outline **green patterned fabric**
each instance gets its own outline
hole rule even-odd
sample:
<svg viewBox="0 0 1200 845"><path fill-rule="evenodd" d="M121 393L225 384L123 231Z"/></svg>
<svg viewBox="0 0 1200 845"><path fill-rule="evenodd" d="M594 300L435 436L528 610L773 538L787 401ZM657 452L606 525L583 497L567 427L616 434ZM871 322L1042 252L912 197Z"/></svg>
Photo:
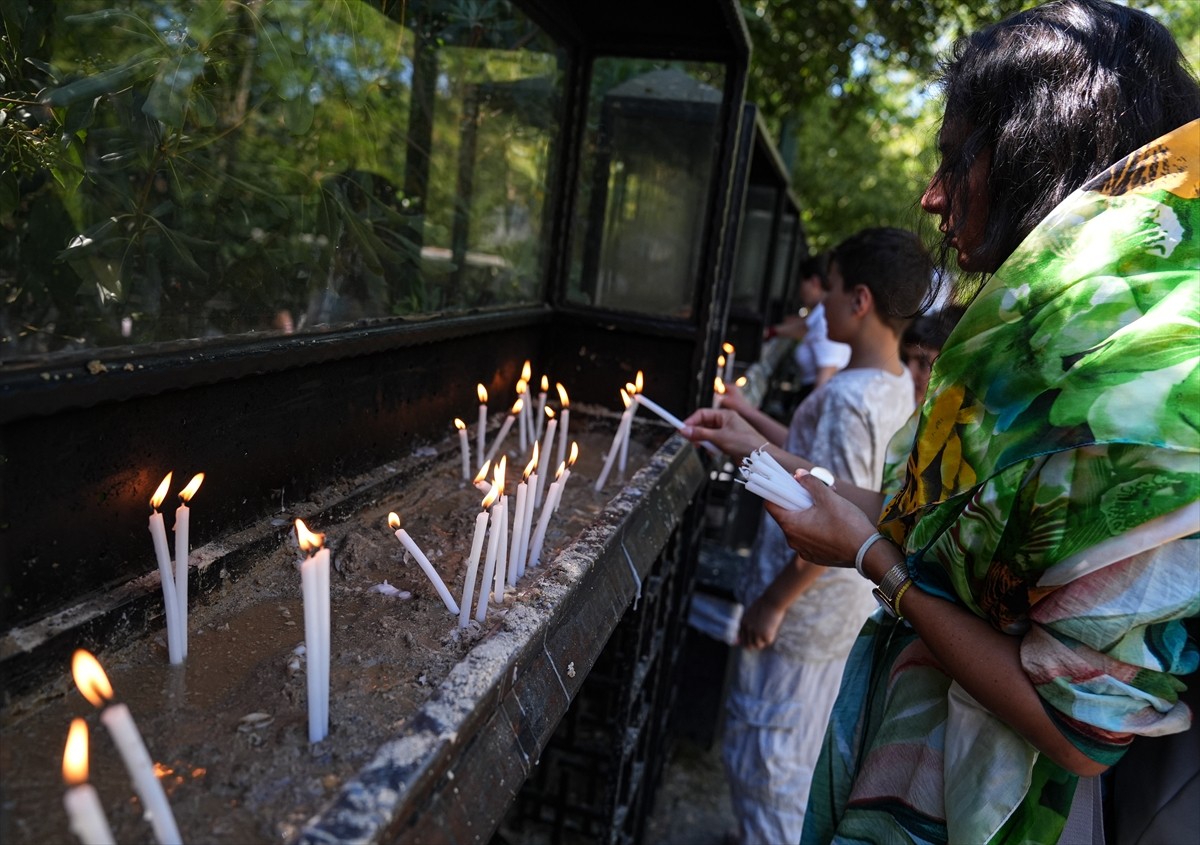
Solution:
<svg viewBox="0 0 1200 845"><path fill-rule="evenodd" d="M925 405L895 440L885 491L892 491L879 526L904 549L917 587L966 606L1002 631L1021 638L1021 662L1051 717L1077 748L1101 763L1115 762L1133 737L1186 730L1192 715L1178 699L1181 675L1195 670L1200 660L1181 623L1200 609L1200 358L1200 124L1198 120L1136 152L1072 195L1036 228L982 290L947 341L934 367ZM851 655L812 791L803 842L1055 842L1062 830L1077 780L1047 759L955 685L909 627L878 615L865 627Z"/></svg>

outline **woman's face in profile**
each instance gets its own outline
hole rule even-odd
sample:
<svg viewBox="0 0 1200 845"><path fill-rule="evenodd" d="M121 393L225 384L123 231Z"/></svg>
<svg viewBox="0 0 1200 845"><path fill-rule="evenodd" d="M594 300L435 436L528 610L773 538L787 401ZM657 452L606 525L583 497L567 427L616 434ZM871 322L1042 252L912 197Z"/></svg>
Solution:
<svg viewBox="0 0 1200 845"><path fill-rule="evenodd" d="M991 151L986 149L977 154L968 171L966 209L954 208L954 199L948 190L941 169L933 176L920 201L923 211L940 217L939 231L950 236L947 243L955 251L959 267L966 272L986 272L996 269L986 265L980 250L984 242L988 218L988 179L991 163Z"/></svg>

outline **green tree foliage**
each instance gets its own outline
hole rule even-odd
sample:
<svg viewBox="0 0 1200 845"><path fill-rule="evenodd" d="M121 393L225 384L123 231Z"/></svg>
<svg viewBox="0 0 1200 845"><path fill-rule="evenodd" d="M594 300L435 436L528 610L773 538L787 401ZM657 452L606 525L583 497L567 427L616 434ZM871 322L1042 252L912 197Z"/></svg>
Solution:
<svg viewBox="0 0 1200 845"><path fill-rule="evenodd" d="M922 216L915 204L935 162L933 137L940 118L940 100L931 85L939 58L959 36L1036 4L1023 0L911 0L905 4L864 0L748 0L742 4L754 44L747 97L759 105L792 171L795 191L800 200L810 249L825 249L859 228L874 225L918 226ZM1148 11L1169 27L1194 65L1200 58L1200 3L1195 0L1130 0L1129 5Z"/></svg>

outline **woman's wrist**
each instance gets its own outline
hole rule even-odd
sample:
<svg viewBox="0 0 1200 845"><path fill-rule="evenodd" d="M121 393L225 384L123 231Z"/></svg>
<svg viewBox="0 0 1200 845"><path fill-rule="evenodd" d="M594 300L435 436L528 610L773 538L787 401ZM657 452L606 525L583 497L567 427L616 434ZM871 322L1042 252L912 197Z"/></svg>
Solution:
<svg viewBox="0 0 1200 845"><path fill-rule="evenodd" d="M882 538L882 540L875 542L867 549L861 559L860 572L876 585L880 584L887 572L895 565L903 560L903 556L898 548L889 540Z"/></svg>

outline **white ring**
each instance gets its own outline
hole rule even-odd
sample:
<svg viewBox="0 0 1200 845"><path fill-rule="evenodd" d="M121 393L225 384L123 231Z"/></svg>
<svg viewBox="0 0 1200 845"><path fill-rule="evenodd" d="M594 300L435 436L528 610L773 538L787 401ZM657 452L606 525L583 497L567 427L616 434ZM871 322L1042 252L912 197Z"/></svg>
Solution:
<svg viewBox="0 0 1200 845"><path fill-rule="evenodd" d="M885 539L880 533L876 532L866 539L860 547L856 555L854 564L856 570L860 576L869 580L869 576L863 571L863 564L865 556L868 551L878 540Z"/></svg>

